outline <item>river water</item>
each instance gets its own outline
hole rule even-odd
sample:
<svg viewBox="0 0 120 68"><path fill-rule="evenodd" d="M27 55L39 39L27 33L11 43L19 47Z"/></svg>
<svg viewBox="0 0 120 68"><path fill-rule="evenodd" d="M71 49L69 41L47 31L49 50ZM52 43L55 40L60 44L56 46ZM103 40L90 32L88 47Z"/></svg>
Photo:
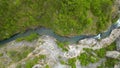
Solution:
<svg viewBox="0 0 120 68"><path fill-rule="evenodd" d="M108 29L108 30L105 31L96 35L81 35L69 37L63 36L57 35L59 34L53 33L55 32L50 29L43 27L38 28L34 29L30 29L23 33L19 33L14 35L7 39L3 40L0 41L0 45L3 44L7 43L18 38L27 36L31 34L32 33L36 33L40 35L48 35L53 37L57 39L58 41L65 42L75 43L82 39L86 38L90 38L101 39L106 37L110 35L110 34L113 29L120 28L120 19L118 19L116 23L111 25Z"/></svg>

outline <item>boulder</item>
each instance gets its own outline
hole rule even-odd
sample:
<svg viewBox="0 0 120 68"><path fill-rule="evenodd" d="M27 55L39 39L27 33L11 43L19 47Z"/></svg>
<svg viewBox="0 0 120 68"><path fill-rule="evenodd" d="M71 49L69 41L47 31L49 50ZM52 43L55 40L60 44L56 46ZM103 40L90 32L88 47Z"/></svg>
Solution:
<svg viewBox="0 0 120 68"><path fill-rule="evenodd" d="M120 52L116 51L107 51L106 54L107 57L116 59L120 59Z"/></svg>
<svg viewBox="0 0 120 68"><path fill-rule="evenodd" d="M116 44L116 48L119 52L120 50L120 36L118 39L117 37Z"/></svg>

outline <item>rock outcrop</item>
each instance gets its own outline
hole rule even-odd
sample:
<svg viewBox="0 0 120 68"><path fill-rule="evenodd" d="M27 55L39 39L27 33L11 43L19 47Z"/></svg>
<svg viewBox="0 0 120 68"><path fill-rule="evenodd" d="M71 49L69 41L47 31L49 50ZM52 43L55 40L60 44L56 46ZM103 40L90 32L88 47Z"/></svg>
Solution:
<svg viewBox="0 0 120 68"><path fill-rule="evenodd" d="M118 37L116 41L117 52L118 51L120 51L120 37Z"/></svg>
<svg viewBox="0 0 120 68"><path fill-rule="evenodd" d="M60 60L64 60L66 61L71 58L77 57L78 56L85 51L82 49L87 48L89 48L94 50L106 47L108 46L117 39L117 47L118 49L116 50L119 50L119 38L117 37L120 37L120 29L118 28L114 29L113 29L111 33L108 37L101 39L98 40L94 38L86 38L81 40L77 43L75 44L71 44L67 45L68 47L68 51L64 52L60 49L62 48L59 48L56 42L56 39L52 37L48 36L42 36L38 39L32 43L30 43L30 46L34 45L36 48L30 53L28 55L25 59L33 58L33 57L41 55L46 55L46 59L43 60L44 62L43 61L41 65L41 60L40 62L39 60L40 63L37 64L33 66L33 68L38 67L42 67L44 68L45 66L45 64L47 64L51 66L53 68L57 68L56 64L57 65L60 65L58 66L64 68L68 67L69 68L69 66L68 65L64 65L60 64ZM114 58L118 58L120 54L119 52L115 51L110 51L110 52L108 51L106 55L107 57ZM27 42L20 43L16 43L14 40L13 43L11 42L6 45L18 46L23 45L24 45L24 43L26 44L25 45L29 46L29 43L25 43ZM14 68L15 66L15 64L12 65L10 65L9 68ZM17 63L16 64L18 64L23 62L26 60L23 60ZM10 48L9 46L8 48ZM119 22L118 23L119 25ZM60 57L62 58L59 58Z"/></svg>
<svg viewBox="0 0 120 68"><path fill-rule="evenodd" d="M110 58L119 59L120 61L120 52L116 51L107 51L106 56Z"/></svg>
<svg viewBox="0 0 120 68"><path fill-rule="evenodd" d="M90 48L94 50L99 49L105 47L106 47L116 40L120 35L120 29L115 29L111 32L110 36L107 37L103 39L99 40L97 40L93 38L87 38L79 41L78 44L73 44L69 45L69 51L64 54L66 58L67 57L72 58L74 57L77 57L79 54L84 52L83 49L84 48Z"/></svg>
<svg viewBox="0 0 120 68"><path fill-rule="evenodd" d="M109 45L117 39L120 35L120 29L115 29L111 32L110 36L107 37L103 39L99 40L97 40L93 38L86 38L82 40L81 40L76 44L70 44L69 43L68 48L69 46L68 51L64 52L60 49L62 48L59 48L56 42L56 39L52 37L48 36L41 36L38 40L34 41L34 44L33 45L37 47L30 53L28 55L25 59L20 61L20 62L10 65L8 68L15 68L17 64L19 64L23 63L27 60L31 58L35 58L33 57L41 55L46 55L46 58L42 61L38 61L40 62L36 64L32 67L34 68L36 67L40 67L44 68L46 65L47 64L51 66L49 67L56 68L58 67L55 65L59 65L59 68L71 68L67 65L64 65L60 63L60 60L62 60L66 61L71 58L77 57L79 55L85 51L82 49L86 48L90 48L94 50L109 46ZM107 55L106 56L114 58L118 58L118 54L120 54L119 52L114 51L112 52L107 52ZM19 46L21 44L19 44L14 41L13 41L14 43L11 42L5 45ZM31 44L30 46L32 46ZM80 67L82 68L82 66ZM23 46L23 43L22 44Z"/></svg>
<svg viewBox="0 0 120 68"><path fill-rule="evenodd" d="M56 43L56 39L52 37L48 36L45 35L40 37L34 41L33 42L29 42L29 43L25 41L19 42L20 43L13 41L12 42L5 44L7 45L6 48L9 49L13 49L13 47L19 48L19 46L26 46L35 47L35 49L26 56L28 57L26 57L22 60L14 64L12 64L7 68L15 68L17 64L20 64L26 61L26 60L30 60L29 59L37 57L41 55L45 55L47 57L41 61L33 66L33 68L37 67L41 67L43 68L47 65L46 64L50 65L50 67L54 68L58 68L56 65L59 65L59 68L65 68L69 68L69 65L66 64L66 65L61 64L60 61L61 60L67 61L67 60L75 57L80 56L81 53L85 52L84 49L85 48L89 48L94 50L103 48L108 46L112 43L117 39L117 50L119 51L120 47L119 40L120 42L119 36L120 38L120 29L118 28L115 29L114 28L109 36L102 39L96 40L98 39L92 38L87 38L80 40L78 43L72 44L65 45L68 46L68 51L63 52L62 49L63 48L58 47L58 44ZM116 51L108 51L106 55L108 57L117 59L118 58L119 58L120 53L118 52ZM117 27L120 27L120 22L118 19L117 23ZM100 39L100 34L99 37ZM81 68L83 67L78 67ZM1 48L0 50L2 50ZM25 68L24 66L23 68ZM9 45L11 46L8 46Z"/></svg>

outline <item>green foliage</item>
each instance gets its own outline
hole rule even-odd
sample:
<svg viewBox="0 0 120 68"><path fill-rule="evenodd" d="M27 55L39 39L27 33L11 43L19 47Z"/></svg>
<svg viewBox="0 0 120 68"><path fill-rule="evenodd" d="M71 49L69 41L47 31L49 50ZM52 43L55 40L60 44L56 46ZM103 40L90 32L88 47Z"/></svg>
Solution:
<svg viewBox="0 0 120 68"><path fill-rule="evenodd" d="M2 68L6 68L6 66L4 64L0 62L0 67Z"/></svg>
<svg viewBox="0 0 120 68"><path fill-rule="evenodd" d="M69 43L70 42L61 42L57 41L58 47L59 47L64 51L68 51L67 46Z"/></svg>
<svg viewBox="0 0 120 68"><path fill-rule="evenodd" d="M28 60L25 65L26 68L32 68L32 66L36 64L38 61L40 59L36 57L36 58Z"/></svg>
<svg viewBox="0 0 120 68"><path fill-rule="evenodd" d="M45 68L50 68L50 66L48 65L46 65Z"/></svg>
<svg viewBox="0 0 120 68"><path fill-rule="evenodd" d="M111 12L108 11L113 10L111 8L113 1L111 0L94 0L94 3L91 4L91 10L93 14L99 18L96 25L98 28L97 29L97 33L102 31L102 30L106 28L106 26L109 26L110 24L109 19L110 21L111 15L110 16ZM109 25L108 23L109 21Z"/></svg>
<svg viewBox="0 0 120 68"><path fill-rule="evenodd" d="M100 14L100 16L104 15L105 16L108 14L110 9L111 9L110 6L111 6L113 1L109 0L104 1L106 0L101 0L97 1L99 0L94 0L94 2L95 3L91 4L92 13L93 12L95 16L99 16ZM108 13L106 13L107 11ZM103 15L101 15L101 14L102 14Z"/></svg>
<svg viewBox="0 0 120 68"><path fill-rule="evenodd" d="M3 53L0 53L0 57L4 56L3 55Z"/></svg>
<svg viewBox="0 0 120 68"><path fill-rule="evenodd" d="M96 68L114 68L114 65L119 62L119 60L110 58L106 58L106 61L104 62L99 66Z"/></svg>
<svg viewBox="0 0 120 68"><path fill-rule="evenodd" d="M34 65L40 60L39 57L36 57L36 58L28 60L29 61L26 61L25 67L28 68L32 68L33 64Z"/></svg>
<svg viewBox="0 0 120 68"><path fill-rule="evenodd" d="M85 66L89 64L90 63L94 63L98 61L99 59L99 58L94 52L94 50L87 48L82 49L86 52L84 53L83 53L79 56L78 57L78 58L81 63L81 65Z"/></svg>
<svg viewBox="0 0 120 68"><path fill-rule="evenodd" d="M23 40L30 41L30 42L36 39L36 37L37 39L39 35L35 33L30 34L29 36L23 37L16 39L17 42L19 42Z"/></svg>
<svg viewBox="0 0 120 68"><path fill-rule="evenodd" d="M38 56L33 58L25 61L25 68L31 68L36 64L40 61L38 60L45 59L47 57L44 55L40 55ZM18 63L17 68L21 68L21 66L23 65L19 64Z"/></svg>
<svg viewBox="0 0 120 68"><path fill-rule="evenodd" d="M19 64L15 67L18 68L22 68L22 66L23 65Z"/></svg>
<svg viewBox="0 0 120 68"><path fill-rule="evenodd" d="M116 49L116 43L114 42L112 43L108 46L104 48L97 50L95 50L95 53L99 56L97 57L104 58L106 54L106 51L112 51Z"/></svg>
<svg viewBox="0 0 120 68"><path fill-rule="evenodd" d="M111 43L108 47L106 47L107 52L108 51L112 51L116 49L117 47L116 46L116 42Z"/></svg>
<svg viewBox="0 0 120 68"><path fill-rule="evenodd" d="M117 59L110 58L106 58L106 61L104 62L99 66L97 67L100 68L114 68L114 65L120 61ZM114 41L113 43L108 46L108 47L102 49L107 50L103 53L106 53L106 51L112 51L116 49L116 45ZM102 53L101 55L102 57L106 57L104 56L106 55L102 56ZM98 54L99 54L99 53L98 52Z"/></svg>
<svg viewBox="0 0 120 68"><path fill-rule="evenodd" d="M60 63L64 65L65 64L67 63L63 60L60 60Z"/></svg>
<svg viewBox="0 0 120 68"><path fill-rule="evenodd" d="M75 65L76 59L77 58L72 58L68 59L68 65L72 67L70 68L76 68L76 63Z"/></svg>
<svg viewBox="0 0 120 68"><path fill-rule="evenodd" d="M105 66L111 68L113 68L116 63L120 61L119 60L110 58L107 58L107 61L105 62Z"/></svg>
<svg viewBox="0 0 120 68"><path fill-rule="evenodd" d="M86 48L82 49L86 52L84 53L83 53L79 56L78 57L78 58L81 63L81 65L85 66L89 64L90 63L94 63L98 61L99 61L100 58L104 58L106 55L106 51L110 51L115 50L116 46L114 45L116 45L114 41L112 44L111 44L107 47L96 50L88 49L90 48ZM103 66L103 68L104 68L104 67Z"/></svg>
<svg viewBox="0 0 120 68"><path fill-rule="evenodd" d="M88 63L89 56L85 53L81 54L81 56L78 56L79 61L80 59L81 65L85 66L88 65L89 61Z"/></svg>
<svg viewBox="0 0 120 68"><path fill-rule="evenodd" d="M97 57L104 58L106 54L106 49L102 48L103 49L95 50L95 53L99 56Z"/></svg>
<svg viewBox="0 0 120 68"><path fill-rule="evenodd" d="M39 59L45 59L47 57L44 55L39 55Z"/></svg>
<svg viewBox="0 0 120 68"><path fill-rule="evenodd" d="M26 61L25 67L28 68L32 68L32 66L36 64L39 60L44 59L45 59L46 56L44 55L40 55L40 56L30 60Z"/></svg>
<svg viewBox="0 0 120 68"><path fill-rule="evenodd" d="M87 53L83 53L79 56L78 57L78 58L81 63L81 65L85 66L89 64L90 63L94 63L98 61L100 59L98 57L92 54Z"/></svg>
<svg viewBox="0 0 120 68"><path fill-rule="evenodd" d="M34 50L34 48L30 47L26 47L28 46L24 47L20 50L22 51L15 50L11 50L7 51L7 55L11 58L13 62L19 61L24 58L27 57L28 54Z"/></svg>
<svg viewBox="0 0 120 68"><path fill-rule="evenodd" d="M96 32L100 32L107 28L111 23L108 21L111 21L111 13L112 9L111 8L113 4L113 0L53 0L34 0L36 1L30 0L0 0L0 36L0 40L8 38L14 34L16 33L25 31L26 29L42 26L49 28L53 30L57 33L61 35L69 36L74 35L86 34L90 33L91 34L95 34Z"/></svg>

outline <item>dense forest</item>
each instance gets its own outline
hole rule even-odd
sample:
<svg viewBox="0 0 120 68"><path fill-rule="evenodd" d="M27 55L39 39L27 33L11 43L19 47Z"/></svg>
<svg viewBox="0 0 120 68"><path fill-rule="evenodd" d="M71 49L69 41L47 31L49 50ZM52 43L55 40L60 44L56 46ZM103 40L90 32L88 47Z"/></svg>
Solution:
<svg viewBox="0 0 120 68"><path fill-rule="evenodd" d="M114 2L113 1L115 0L0 0L0 40L2 40L8 38L14 34L19 32L23 32L28 29L34 29L34 28L43 26L44 27L49 28L55 31L55 33L56 33L63 36L68 36L84 34L95 34L104 30L108 28L112 23L112 15L113 11L112 7Z"/></svg>

